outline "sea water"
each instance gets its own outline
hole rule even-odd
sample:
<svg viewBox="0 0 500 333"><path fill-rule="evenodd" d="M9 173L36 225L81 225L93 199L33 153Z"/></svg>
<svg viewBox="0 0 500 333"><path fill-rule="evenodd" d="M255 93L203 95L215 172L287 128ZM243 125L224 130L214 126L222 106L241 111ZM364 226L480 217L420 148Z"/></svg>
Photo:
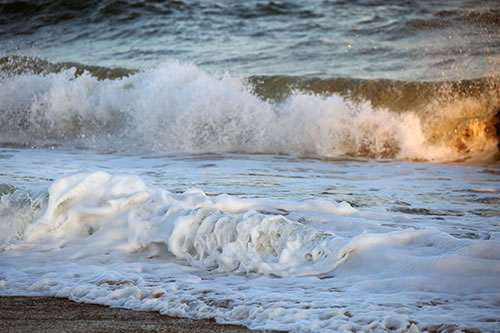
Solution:
<svg viewBox="0 0 500 333"><path fill-rule="evenodd" d="M0 199L0 295L45 295L188 318L214 318L217 322L239 324L254 329L273 329L300 332L335 331L445 331L464 330L499 331L500 313L500 176L498 147L500 98L498 21L500 9L495 2L422 1L405 3L320 1L172 2L102 1L84 4L62 1L48 3L8 1L0 4Z"/></svg>

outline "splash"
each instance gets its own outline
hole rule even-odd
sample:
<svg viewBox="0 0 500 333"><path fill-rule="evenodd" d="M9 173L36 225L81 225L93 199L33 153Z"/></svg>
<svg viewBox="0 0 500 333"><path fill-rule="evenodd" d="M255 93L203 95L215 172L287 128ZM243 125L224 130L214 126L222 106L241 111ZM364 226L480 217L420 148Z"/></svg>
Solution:
<svg viewBox="0 0 500 333"><path fill-rule="evenodd" d="M424 100L414 108L408 106L408 101L394 106L391 99L415 99L415 93L404 83L400 87L384 82L369 81L365 83L381 87L382 95L372 96L365 89L355 90L349 80L342 87L331 91L320 91L309 86L299 86L278 98L266 98L260 88L249 81L226 74L210 74L193 65L170 62L156 68L119 77L111 77L100 80L90 72L72 67L37 73L29 72L3 74L0 80L0 124L5 130L0 135L1 143L28 146L69 146L104 151L177 153L226 152L283 154L324 158L346 157L436 161L455 161L477 159L496 160L498 139L494 127L494 113L499 106L497 81L480 84L468 94L463 85L455 89L428 84Z"/></svg>

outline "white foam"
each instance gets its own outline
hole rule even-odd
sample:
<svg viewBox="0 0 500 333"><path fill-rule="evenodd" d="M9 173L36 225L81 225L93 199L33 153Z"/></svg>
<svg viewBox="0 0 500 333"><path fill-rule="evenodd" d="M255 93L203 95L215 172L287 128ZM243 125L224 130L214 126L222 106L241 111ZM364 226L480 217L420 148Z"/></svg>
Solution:
<svg viewBox="0 0 500 333"><path fill-rule="evenodd" d="M242 200L228 200L227 196L216 197L213 201L198 190L191 190L182 195L173 195L166 191L146 186L139 177L131 176L112 176L104 171L91 174L78 174L60 179L50 187L48 205L44 214L25 229L24 239L30 242L39 240L50 241L51 246L63 247L90 237L91 246L89 250L82 249L72 254L72 258L82 258L97 248L108 247L132 252L147 249L151 251L150 257L159 256L163 248L176 257L196 266L208 269L215 268L219 271L266 274L287 275L319 274L333 269L339 262L336 252L343 242L333 236L289 220L282 216L267 216L256 212L252 207L261 204L248 200L244 213L231 213L242 209ZM314 209L318 206L327 207L330 212L335 211L335 203L314 202L301 204L306 209ZM348 204L344 203L340 212L344 215ZM225 206L227 213L215 207Z"/></svg>
<svg viewBox="0 0 500 333"><path fill-rule="evenodd" d="M45 207L46 199L44 195L36 194L32 196L19 192L7 193L9 194L0 195L0 243L20 239L23 237L26 225L33 221Z"/></svg>
<svg viewBox="0 0 500 333"><path fill-rule="evenodd" d="M255 329L279 329L300 332L352 330L371 331L417 331L433 324L448 323L491 330L494 323L479 318L494 318L498 312L500 261L498 254L499 240L458 239L435 229L394 230L372 223L368 232L364 215L346 203L339 204L328 200L295 201L291 200L241 199L227 195L209 197L202 190L192 189L178 195L147 184L138 176L116 176L103 172L74 174L55 181L49 189L49 199L43 214L26 227L22 238L2 243L0 254L0 295L51 295L89 302L196 318L216 318L218 322L239 323ZM321 223L302 223L293 219L302 212L321 217ZM350 217L349 232L345 233L346 219ZM286 217L276 213L285 209L290 213ZM337 229L345 236L335 234Z"/></svg>
<svg viewBox="0 0 500 333"><path fill-rule="evenodd" d="M227 75L211 75L192 65L170 62L156 68L137 73L122 79L99 81L87 73L76 77L74 69L46 76L25 74L0 79L0 109L5 110L1 116L0 123L13 130L0 134L0 140L34 145L71 143L97 149L116 149L124 151L185 152L209 152L274 153L318 157L359 156L373 158L392 158L408 160L453 161L496 152L496 139L486 134L483 123L471 124L467 141L460 144L466 148L457 149L457 141L441 135L440 123L450 123L449 117L458 117L447 109L430 120L411 112L397 113L375 108L368 103L353 103L337 95L321 96L297 91L282 102L264 101L251 92L242 79ZM430 114L440 111L431 109Z"/></svg>

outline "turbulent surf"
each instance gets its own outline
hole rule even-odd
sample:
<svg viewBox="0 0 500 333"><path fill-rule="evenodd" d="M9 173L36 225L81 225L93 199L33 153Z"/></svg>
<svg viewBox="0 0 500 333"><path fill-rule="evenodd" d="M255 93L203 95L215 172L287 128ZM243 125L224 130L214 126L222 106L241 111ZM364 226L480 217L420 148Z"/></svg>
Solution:
<svg viewBox="0 0 500 333"><path fill-rule="evenodd" d="M136 72L119 69L109 69L70 64L53 64L33 58L11 58L3 60L0 106L0 125L4 128L0 140L5 144L33 147L69 146L108 151L174 153L261 153L328 158L344 157L365 158L389 158L405 160L448 161L480 160L491 161L498 159L498 123L500 80L494 77L473 80L438 82L415 82L380 80L299 78L295 77L235 77L228 74L210 74L193 65L170 62L153 69Z"/></svg>

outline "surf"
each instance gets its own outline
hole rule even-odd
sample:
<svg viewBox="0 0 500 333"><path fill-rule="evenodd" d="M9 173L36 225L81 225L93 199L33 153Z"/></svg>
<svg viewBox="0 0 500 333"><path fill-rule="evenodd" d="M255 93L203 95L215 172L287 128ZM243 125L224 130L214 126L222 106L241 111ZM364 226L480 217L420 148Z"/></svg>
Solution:
<svg viewBox="0 0 500 333"><path fill-rule="evenodd" d="M500 81L496 76L463 81L419 82L333 78L322 79L275 76L240 77L225 73L209 73L192 64L173 61L148 70L113 69L64 63L53 64L39 59L23 58L3 59L0 80L0 124L5 130L0 135L0 141L4 146L49 147L69 146L104 151L173 153L241 153L280 154L328 159L338 157L446 162L480 161L488 163L498 161L498 113L500 109Z"/></svg>

